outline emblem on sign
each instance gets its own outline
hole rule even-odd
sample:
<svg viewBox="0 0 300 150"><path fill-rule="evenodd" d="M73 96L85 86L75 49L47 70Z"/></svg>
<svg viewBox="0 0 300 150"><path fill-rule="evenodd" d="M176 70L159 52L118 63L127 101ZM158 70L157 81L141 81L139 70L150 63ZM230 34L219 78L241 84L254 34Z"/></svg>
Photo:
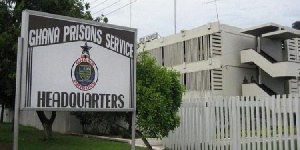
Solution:
<svg viewBox="0 0 300 150"><path fill-rule="evenodd" d="M85 91L87 91L93 88L96 84L98 80L98 68L94 61L90 58L89 50L93 47L88 46L86 41L85 46L81 46L82 50L82 52L81 57L76 60L72 66L71 72L71 76L73 84L79 89Z"/></svg>

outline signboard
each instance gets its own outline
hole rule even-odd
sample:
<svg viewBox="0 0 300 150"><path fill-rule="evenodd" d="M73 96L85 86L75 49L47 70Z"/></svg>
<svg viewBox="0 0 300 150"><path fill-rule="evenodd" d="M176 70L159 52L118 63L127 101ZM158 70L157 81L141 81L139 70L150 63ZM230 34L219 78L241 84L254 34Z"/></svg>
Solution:
<svg viewBox="0 0 300 150"><path fill-rule="evenodd" d="M24 41L22 55L21 88L21 110L31 110L94 111L135 111L135 82L136 38L137 30L135 29L73 18L34 11L27 10L22 13L22 27L21 36Z"/></svg>

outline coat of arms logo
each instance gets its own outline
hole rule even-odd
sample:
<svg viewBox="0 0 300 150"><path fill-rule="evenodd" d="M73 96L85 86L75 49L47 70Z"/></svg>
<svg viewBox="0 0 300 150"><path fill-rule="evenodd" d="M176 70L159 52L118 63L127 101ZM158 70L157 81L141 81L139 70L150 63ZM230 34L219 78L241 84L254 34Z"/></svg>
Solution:
<svg viewBox="0 0 300 150"><path fill-rule="evenodd" d="M71 72L71 76L73 84L79 89L85 91L87 91L93 88L96 84L98 80L98 68L94 61L90 58L89 50L93 47L88 46L86 41L85 46L79 46L82 48L82 52L81 57L76 60L72 66Z"/></svg>

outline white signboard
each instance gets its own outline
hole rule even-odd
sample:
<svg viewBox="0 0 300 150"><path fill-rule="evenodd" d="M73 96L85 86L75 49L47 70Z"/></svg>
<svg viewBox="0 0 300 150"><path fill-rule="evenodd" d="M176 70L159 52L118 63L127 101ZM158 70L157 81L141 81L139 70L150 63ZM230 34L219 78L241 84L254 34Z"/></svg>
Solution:
<svg viewBox="0 0 300 150"><path fill-rule="evenodd" d="M22 55L21 94L21 110L40 110L85 111L135 111L135 78L136 36L137 30L130 28L117 26L79 19L27 10L23 12L22 21L22 31L21 35L24 40Z"/></svg>

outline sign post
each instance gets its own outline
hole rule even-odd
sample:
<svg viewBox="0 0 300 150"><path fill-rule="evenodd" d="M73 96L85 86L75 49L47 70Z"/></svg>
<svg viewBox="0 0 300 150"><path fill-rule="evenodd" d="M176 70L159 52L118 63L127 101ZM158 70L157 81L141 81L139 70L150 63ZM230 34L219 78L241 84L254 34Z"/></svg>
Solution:
<svg viewBox="0 0 300 150"><path fill-rule="evenodd" d="M29 10L25 10L22 14L22 25L21 36L24 42L18 50L18 68L20 72L19 77L17 73L17 87L15 117L15 126L18 121L19 106L21 110L44 111L105 111L111 112L115 111L122 112L132 112L133 116L132 123L133 121L132 139L134 144L135 133L136 89L136 45L137 29L106 24L74 18ZM18 101L18 97L20 100L20 105L17 105ZM18 135L15 132L15 140Z"/></svg>
<svg viewBox="0 0 300 150"><path fill-rule="evenodd" d="M136 116L136 111L133 111L132 114L132 136L131 149L134 150L135 150L135 136L136 130L135 132L136 126L135 128Z"/></svg>
<svg viewBox="0 0 300 150"><path fill-rule="evenodd" d="M22 50L23 42L23 38L19 37L18 40L18 44L17 61L16 78L16 88L15 101L14 118L14 136L13 145L13 149L16 150L18 149L18 143L19 125L19 115L20 97L20 85L21 67L21 60Z"/></svg>

